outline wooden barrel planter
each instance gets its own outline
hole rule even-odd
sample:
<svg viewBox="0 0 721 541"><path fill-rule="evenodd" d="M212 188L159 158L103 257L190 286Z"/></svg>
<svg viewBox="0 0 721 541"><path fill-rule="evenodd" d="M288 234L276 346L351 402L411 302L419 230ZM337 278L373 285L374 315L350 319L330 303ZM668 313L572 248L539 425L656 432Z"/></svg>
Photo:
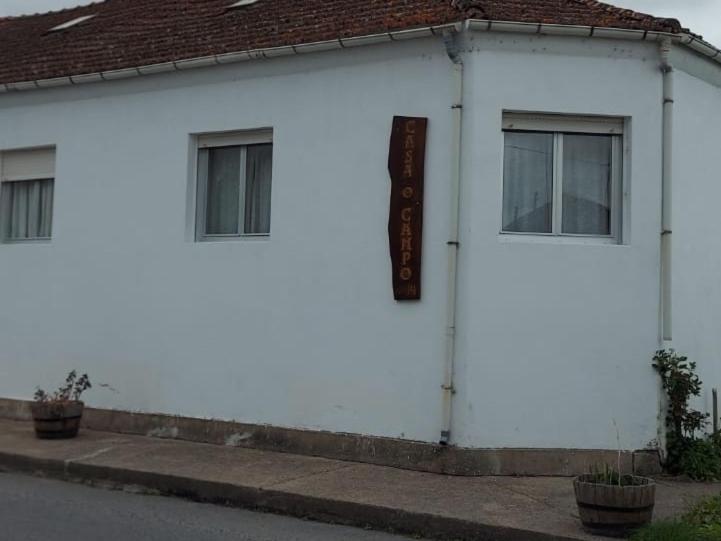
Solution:
<svg viewBox="0 0 721 541"><path fill-rule="evenodd" d="M655 482L651 479L634 476L624 476L622 486L597 483L593 474L577 477L574 483L575 493L581 520L586 530L591 533L611 537L625 537L634 530L649 523L652 519L655 501Z"/></svg>
<svg viewBox="0 0 721 541"><path fill-rule="evenodd" d="M36 436L41 439L65 439L77 436L84 407L84 403L79 401L69 401L67 402L37 402L32 405L32 413Z"/></svg>

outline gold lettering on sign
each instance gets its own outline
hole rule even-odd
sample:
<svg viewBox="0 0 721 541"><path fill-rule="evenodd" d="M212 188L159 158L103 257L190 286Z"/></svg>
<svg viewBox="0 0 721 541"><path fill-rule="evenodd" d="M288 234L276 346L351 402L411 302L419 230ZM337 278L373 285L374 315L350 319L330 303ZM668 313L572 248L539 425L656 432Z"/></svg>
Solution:
<svg viewBox="0 0 721 541"><path fill-rule="evenodd" d="M413 240L412 229L410 224L412 216L412 208L406 207L401 210L401 220L403 224L401 230L401 261L400 278L405 281L412 279L412 271L407 265L412 260L413 252L412 248ZM415 142L415 121L408 121L405 123L404 152L404 177L408 179L413 177L413 170Z"/></svg>
<svg viewBox="0 0 721 541"><path fill-rule="evenodd" d="M401 209L401 219L402 223L401 232L401 264L400 275L402 280L407 281L412 277L412 271L407 265L412 260L413 254L412 244L413 236L411 224L413 208L408 207Z"/></svg>
<svg viewBox="0 0 721 541"><path fill-rule="evenodd" d="M413 275L412 270L407 264L413 260L413 234L411 225L413 210L411 207L406 207L401 210L401 219L402 223L401 232L401 261L400 278L405 281L410 280ZM409 179L413 178L414 174L415 151L416 147L415 141L416 125L416 121L410 120L405 123L404 152L404 171L403 175L405 179ZM413 197L413 187L407 186L402 190L402 195L409 199Z"/></svg>

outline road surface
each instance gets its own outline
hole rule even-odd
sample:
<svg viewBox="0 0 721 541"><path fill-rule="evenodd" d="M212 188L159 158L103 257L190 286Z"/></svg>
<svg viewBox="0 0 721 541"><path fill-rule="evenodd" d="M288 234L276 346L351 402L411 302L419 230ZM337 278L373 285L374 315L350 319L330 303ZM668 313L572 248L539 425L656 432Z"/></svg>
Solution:
<svg viewBox="0 0 721 541"><path fill-rule="evenodd" d="M225 541L403 541L407 538L374 531L324 524L275 515L197 503L178 499L107 490L40 478L0 473L0 540L9 541Z"/></svg>

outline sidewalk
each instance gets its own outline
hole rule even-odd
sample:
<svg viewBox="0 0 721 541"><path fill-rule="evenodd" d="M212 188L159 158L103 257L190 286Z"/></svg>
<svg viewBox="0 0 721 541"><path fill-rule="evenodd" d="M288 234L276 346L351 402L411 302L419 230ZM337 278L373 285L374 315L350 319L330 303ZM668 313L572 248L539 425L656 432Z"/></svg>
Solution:
<svg viewBox="0 0 721 541"><path fill-rule="evenodd" d="M572 484L569 478L454 477L311 457L84 430L76 440L42 441L35 438L30 423L0 420L0 471L20 471L120 488L139 487L149 491L327 521L445 539L486 540L591 540L600 539L583 533L577 519ZM684 511L688 505L702 496L720 493L721 484L696 484L661 481L658 488L656 518L669 517Z"/></svg>

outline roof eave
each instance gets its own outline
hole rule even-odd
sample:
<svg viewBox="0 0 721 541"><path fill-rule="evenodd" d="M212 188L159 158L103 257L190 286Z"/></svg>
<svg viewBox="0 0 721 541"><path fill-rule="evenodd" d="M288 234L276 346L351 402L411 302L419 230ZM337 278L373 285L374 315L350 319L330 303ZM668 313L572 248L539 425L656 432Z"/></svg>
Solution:
<svg viewBox="0 0 721 541"><path fill-rule="evenodd" d="M588 26L517 22L513 21L470 19L461 22L317 42L225 53L221 54L93 73L10 83L0 83L0 93L64 86L137 77L159 73L185 70L257 59L264 59L360 46L428 37L449 32L460 32L464 30L531 34L650 41L669 39L721 64L721 50L693 34Z"/></svg>

